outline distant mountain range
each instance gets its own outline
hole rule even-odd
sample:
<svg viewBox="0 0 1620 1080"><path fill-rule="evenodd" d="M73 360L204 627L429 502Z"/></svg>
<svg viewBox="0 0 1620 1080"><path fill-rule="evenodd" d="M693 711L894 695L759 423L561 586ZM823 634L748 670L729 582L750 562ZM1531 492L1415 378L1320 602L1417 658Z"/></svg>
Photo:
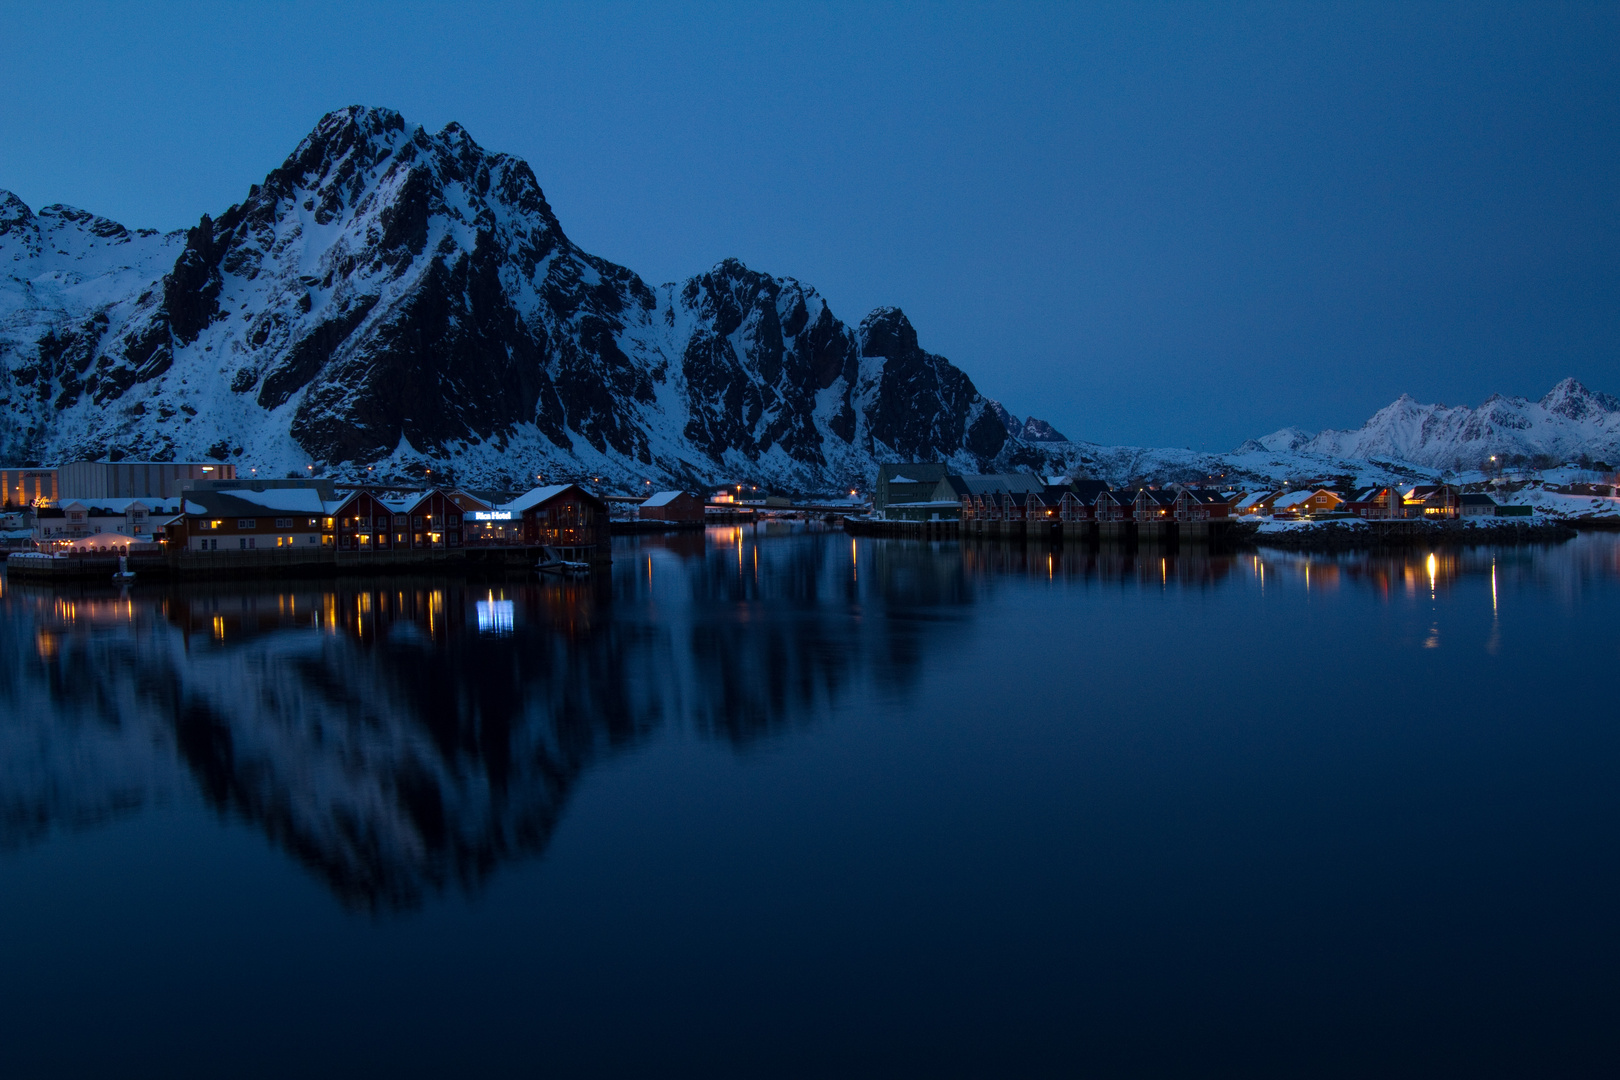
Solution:
<svg viewBox="0 0 1620 1080"><path fill-rule="evenodd" d="M433 134L388 109L353 107L330 113L242 202L177 233L136 230L64 205L34 210L0 190L0 465L94 457L229 460L269 475L451 477L470 486L524 487L537 477L598 476L617 484L693 485L740 478L804 491L868 483L883 460L944 460L959 471L1081 472L1117 481L1265 475L1381 458L1436 469L1474 463L1488 454L1620 456L1615 400L1566 381L1539 403L1495 397L1476 410L1419 405L1404 396L1356 432L1277 432L1225 456L1071 441L1043 420L1012 414L946 358L925 351L902 311L880 307L852 327L836 318L812 287L727 260L686 281L651 287L631 271L584 252L567 238L526 162L484 150L456 123Z"/></svg>
<svg viewBox="0 0 1620 1080"><path fill-rule="evenodd" d="M1584 458L1620 464L1620 399L1590 390L1568 377L1537 401L1494 395L1477 408L1418 403L1404 394L1358 429L1311 432L1289 427L1239 447L1233 454L1246 455L1260 451L1297 452L1360 460L1391 459L1437 469L1475 469L1494 456L1502 463L1562 462Z"/></svg>

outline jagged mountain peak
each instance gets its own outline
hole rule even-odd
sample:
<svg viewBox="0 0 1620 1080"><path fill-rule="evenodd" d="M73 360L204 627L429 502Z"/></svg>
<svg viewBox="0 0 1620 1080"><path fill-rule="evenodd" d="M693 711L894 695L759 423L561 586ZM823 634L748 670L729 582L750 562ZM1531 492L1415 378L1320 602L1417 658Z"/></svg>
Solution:
<svg viewBox="0 0 1620 1080"><path fill-rule="evenodd" d="M1024 440L1037 443L1066 443L1071 441L1047 421L1030 416L1025 422L1020 432L1016 433Z"/></svg>
<svg viewBox="0 0 1620 1080"><path fill-rule="evenodd" d="M860 335L863 342L862 354L868 356L895 356L919 350L918 336L914 327L901 308L886 306L874 309L860 323Z"/></svg>
<svg viewBox="0 0 1620 1080"><path fill-rule="evenodd" d="M1609 394L1591 391L1573 377L1566 377L1554 386L1538 403L1549 411L1573 420L1597 419L1620 411L1620 400Z"/></svg>
<svg viewBox="0 0 1620 1080"><path fill-rule="evenodd" d="M550 472L694 483L713 476L751 476L792 485L834 487L871 477L877 460L926 455L986 469L1013 454L1045 461L1035 430L1005 427L962 370L919 347L917 331L898 308L879 308L853 329L836 318L812 287L726 259L693 278L652 291L634 272L584 252L569 241L526 162L483 149L459 123L431 133L390 109L351 105L328 113L242 202L164 238L141 233L126 255L83 257L123 228L77 212L55 220L85 238L56 251L38 241L39 217L14 198L0 212L32 241L20 248L0 233L19 270L0 299L0 456L19 461L112 453L151 458L208 456L257 466L260 472L418 474L424 469L496 485ZM79 251L70 275L50 260Z"/></svg>

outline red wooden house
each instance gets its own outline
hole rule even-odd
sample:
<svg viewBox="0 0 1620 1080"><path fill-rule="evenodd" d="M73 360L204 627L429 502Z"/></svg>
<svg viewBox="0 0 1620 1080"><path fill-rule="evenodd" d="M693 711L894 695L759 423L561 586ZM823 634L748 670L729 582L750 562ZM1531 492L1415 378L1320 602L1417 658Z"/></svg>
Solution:
<svg viewBox="0 0 1620 1080"><path fill-rule="evenodd" d="M1059 508L1059 519L1064 522L1089 522L1095 519L1095 509L1093 505L1087 503L1081 495L1073 491L1066 491L1063 496Z"/></svg>
<svg viewBox="0 0 1620 1080"><path fill-rule="evenodd" d="M457 548L462 547L465 510L456 497L471 498L461 493L434 489L389 503L393 516L391 539L396 548L419 550Z"/></svg>
<svg viewBox="0 0 1620 1080"><path fill-rule="evenodd" d="M392 527L394 511L392 506L367 491L357 491L340 500L336 507L328 517L327 526L339 551L349 552L391 549L394 545Z"/></svg>
<svg viewBox="0 0 1620 1080"><path fill-rule="evenodd" d="M1175 496L1172 492L1155 489L1143 488L1137 491L1132 505L1135 519L1138 523L1171 520L1175 502Z"/></svg>
<svg viewBox="0 0 1620 1080"><path fill-rule="evenodd" d="M1093 505L1096 519L1100 522L1127 521L1132 518L1134 507L1134 492L1120 490L1099 492Z"/></svg>
<svg viewBox="0 0 1620 1080"><path fill-rule="evenodd" d="M671 522L703 522L705 512L703 500L692 493L681 491L663 491L654 494L638 505L638 517L643 520L653 520Z"/></svg>
<svg viewBox="0 0 1620 1080"><path fill-rule="evenodd" d="M600 547L605 551L610 541L608 508L606 502L573 483L536 488L503 507L522 518L524 543L535 546L543 545L576 551Z"/></svg>
<svg viewBox="0 0 1620 1080"><path fill-rule="evenodd" d="M1181 488L1176 491L1173 501L1173 518L1178 521L1196 521L1225 520L1230 516L1231 504L1222 494L1211 489Z"/></svg>
<svg viewBox="0 0 1620 1080"><path fill-rule="evenodd" d="M1031 523L1061 521L1061 514L1065 497L1072 496L1073 493L1061 487L1047 487L1044 491L1028 493L1024 498L1024 512L1025 520Z"/></svg>

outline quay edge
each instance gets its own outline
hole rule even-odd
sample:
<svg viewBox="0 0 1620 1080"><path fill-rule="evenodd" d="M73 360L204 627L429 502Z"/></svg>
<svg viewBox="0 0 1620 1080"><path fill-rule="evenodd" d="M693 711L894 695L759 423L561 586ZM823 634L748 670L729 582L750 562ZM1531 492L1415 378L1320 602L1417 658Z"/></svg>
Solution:
<svg viewBox="0 0 1620 1080"><path fill-rule="evenodd" d="M303 577L354 574L507 574L531 571L542 557L543 547L495 546L439 550L406 549L363 552L258 549L241 551L140 553L128 556L127 567L136 574L136 581L241 578ZM9 580L49 582L112 580L112 576L119 568L119 557L113 553L62 557L12 552L4 563ZM611 556L604 550L591 562L598 567L607 565Z"/></svg>

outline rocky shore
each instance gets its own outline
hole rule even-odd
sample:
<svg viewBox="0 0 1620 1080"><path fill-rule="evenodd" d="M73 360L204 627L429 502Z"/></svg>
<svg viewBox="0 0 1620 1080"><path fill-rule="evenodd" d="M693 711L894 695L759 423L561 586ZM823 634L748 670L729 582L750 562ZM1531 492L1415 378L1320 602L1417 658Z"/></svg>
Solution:
<svg viewBox="0 0 1620 1080"><path fill-rule="evenodd" d="M1329 522L1277 532L1261 532L1251 541L1258 546L1298 550L1343 550L1381 548L1440 547L1560 543L1574 538L1578 531L1566 522L1517 522L1497 521L1487 524L1452 521L1442 522L1413 521L1376 525L1360 522Z"/></svg>

